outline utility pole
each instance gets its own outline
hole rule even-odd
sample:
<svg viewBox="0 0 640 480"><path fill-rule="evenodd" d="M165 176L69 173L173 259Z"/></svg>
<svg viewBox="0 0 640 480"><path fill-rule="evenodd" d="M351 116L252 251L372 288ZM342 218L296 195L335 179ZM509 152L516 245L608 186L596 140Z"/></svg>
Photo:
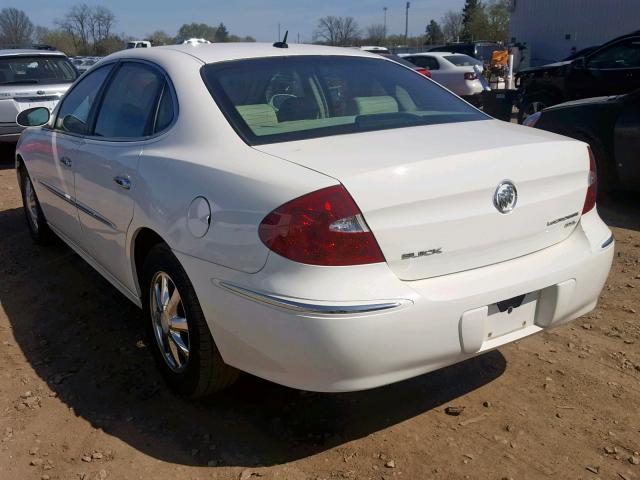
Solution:
<svg viewBox="0 0 640 480"><path fill-rule="evenodd" d="M384 14L384 38L386 41L387 31L387 13L388 7L384 6L383 8Z"/></svg>
<svg viewBox="0 0 640 480"><path fill-rule="evenodd" d="M278 41L281 41L281 25L279 21L278 24Z"/></svg>
<svg viewBox="0 0 640 480"><path fill-rule="evenodd" d="M410 3L411 2L407 1L406 4L405 26L405 43L408 47L408 17L409 13Z"/></svg>
<svg viewBox="0 0 640 480"><path fill-rule="evenodd" d="M297 43L300 44L300 34L298 31L297 36Z"/></svg>

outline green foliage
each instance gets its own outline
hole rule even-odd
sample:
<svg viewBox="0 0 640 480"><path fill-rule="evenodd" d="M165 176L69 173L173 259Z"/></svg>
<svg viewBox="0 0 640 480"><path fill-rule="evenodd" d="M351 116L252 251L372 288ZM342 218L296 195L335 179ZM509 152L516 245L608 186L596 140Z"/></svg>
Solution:
<svg viewBox="0 0 640 480"><path fill-rule="evenodd" d="M228 42L229 40L229 33L227 28L221 21L220 24L217 26L216 31L214 37L216 42Z"/></svg>
<svg viewBox="0 0 640 480"><path fill-rule="evenodd" d="M188 24L184 24L180 27L176 38L178 43L180 43L191 38L203 38L212 42L215 42L216 29L217 28L203 23L194 23Z"/></svg>
<svg viewBox="0 0 640 480"><path fill-rule="evenodd" d="M509 6L509 0L491 0L485 4L478 0L467 0L462 12L463 16L463 28L461 38L462 41L470 41L485 40L501 42L506 42L508 38L510 17Z"/></svg>
<svg viewBox="0 0 640 480"><path fill-rule="evenodd" d="M444 35L441 27L439 23L432 19L429 23L426 28L426 43L433 44L439 44L444 43Z"/></svg>

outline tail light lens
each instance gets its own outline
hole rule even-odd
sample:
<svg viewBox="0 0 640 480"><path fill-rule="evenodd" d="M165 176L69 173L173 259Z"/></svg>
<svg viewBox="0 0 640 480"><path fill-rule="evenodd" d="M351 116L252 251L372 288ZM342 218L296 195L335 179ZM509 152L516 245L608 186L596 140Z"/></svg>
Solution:
<svg viewBox="0 0 640 480"><path fill-rule="evenodd" d="M594 156L592 151L590 147L587 147L590 161L590 166L588 180L588 186L587 190L584 204L582 214L584 214L588 212L594 208L596 204L597 192L597 175L596 164Z"/></svg>
<svg viewBox="0 0 640 480"><path fill-rule="evenodd" d="M416 68L415 70L419 73L429 78L431 78L432 77L430 71L425 68Z"/></svg>
<svg viewBox="0 0 640 480"><path fill-rule="evenodd" d="M474 72L465 72L464 75L464 79L467 80L476 80L478 79L478 75Z"/></svg>
<svg viewBox="0 0 640 480"><path fill-rule="evenodd" d="M334 266L358 265L385 262L384 257L374 236L367 226L357 205L341 184L316 191L293 200L277 208L265 217L259 227L259 237L268 248L278 254L293 261L315 265Z"/></svg>

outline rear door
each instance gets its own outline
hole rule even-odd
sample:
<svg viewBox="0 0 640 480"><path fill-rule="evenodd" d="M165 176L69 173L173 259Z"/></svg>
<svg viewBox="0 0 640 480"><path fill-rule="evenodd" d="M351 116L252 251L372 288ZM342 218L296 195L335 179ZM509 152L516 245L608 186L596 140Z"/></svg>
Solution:
<svg viewBox="0 0 640 480"><path fill-rule="evenodd" d="M75 193L75 171L78 154L84 144L84 139L87 132L87 123L96 100L103 85L111 70L112 64L100 68L80 81L64 98L58 112L53 129L43 131L46 141L37 145L38 151L33 152L30 170L37 180L37 190L45 215L50 223L72 241L78 242L80 238L80 228L78 223Z"/></svg>
<svg viewBox="0 0 640 480"><path fill-rule="evenodd" d="M133 196L137 182L137 169L144 142L153 136L158 111L157 107L166 85L164 74L156 68L146 63L138 62L122 62L110 81L95 117L92 136L86 139L77 158L75 182L79 218L82 229L82 245L90 255L124 285L133 290L130 267L125 252L126 233L133 216L134 205Z"/></svg>

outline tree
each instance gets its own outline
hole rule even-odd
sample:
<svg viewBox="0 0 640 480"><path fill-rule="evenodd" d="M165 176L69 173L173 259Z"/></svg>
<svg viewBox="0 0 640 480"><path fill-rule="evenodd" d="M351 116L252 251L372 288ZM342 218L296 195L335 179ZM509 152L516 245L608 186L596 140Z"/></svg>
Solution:
<svg viewBox="0 0 640 480"><path fill-rule="evenodd" d="M441 20L443 33L445 42L458 42L461 36L463 29L463 13L450 10L446 12Z"/></svg>
<svg viewBox="0 0 640 480"><path fill-rule="evenodd" d="M426 42L430 44L440 44L444 42L444 37L443 32L438 22L432 19L426 28Z"/></svg>
<svg viewBox="0 0 640 480"><path fill-rule="evenodd" d="M168 34L162 30L157 30L145 36L151 42L153 46L166 45L176 44L176 39Z"/></svg>
<svg viewBox="0 0 640 480"><path fill-rule="evenodd" d="M385 42L386 33L384 24L373 24L366 28L366 42L375 45L383 45Z"/></svg>
<svg viewBox="0 0 640 480"><path fill-rule="evenodd" d="M190 24L184 24L179 28L177 38L178 43L180 43L191 38L203 38L212 42L215 42L216 29L217 28L203 23L199 24L194 22Z"/></svg>
<svg viewBox="0 0 640 480"><path fill-rule="evenodd" d="M500 42L507 42L509 36L510 14L510 0L495 0L488 4L486 11L488 20L488 30L486 38L488 40Z"/></svg>
<svg viewBox="0 0 640 480"><path fill-rule="evenodd" d="M0 44L17 46L31 43L32 36L34 32L34 26L24 11L13 8L3 8L0 12Z"/></svg>
<svg viewBox="0 0 640 480"><path fill-rule="evenodd" d="M472 25L475 21L477 24L478 11L484 8L480 0L465 0L465 4L462 11L463 19L463 29L461 37L463 41L471 41L474 37L472 31Z"/></svg>
<svg viewBox="0 0 640 480"><path fill-rule="evenodd" d="M314 40L334 46L345 46L352 45L359 38L360 34L358 25L353 17L342 17L329 16L319 19L317 28L314 32Z"/></svg>
<svg viewBox="0 0 640 480"><path fill-rule="evenodd" d="M108 8L101 6L97 6L91 7L85 4L79 4L71 7L63 19L56 21L60 29L68 34L73 40L77 52L84 55L91 54L103 55L112 50L114 42L111 31L115 23L115 15ZM109 43L109 47L104 46Z"/></svg>
<svg viewBox="0 0 640 480"><path fill-rule="evenodd" d="M229 37L229 32L226 26L221 22L220 23L216 29L214 36L215 41L218 42L227 42Z"/></svg>
<svg viewBox="0 0 640 480"><path fill-rule="evenodd" d="M68 33L60 29L54 30L50 30L44 27L36 27L36 36L35 40L39 43L50 45L70 56L75 56L79 54L73 39Z"/></svg>

